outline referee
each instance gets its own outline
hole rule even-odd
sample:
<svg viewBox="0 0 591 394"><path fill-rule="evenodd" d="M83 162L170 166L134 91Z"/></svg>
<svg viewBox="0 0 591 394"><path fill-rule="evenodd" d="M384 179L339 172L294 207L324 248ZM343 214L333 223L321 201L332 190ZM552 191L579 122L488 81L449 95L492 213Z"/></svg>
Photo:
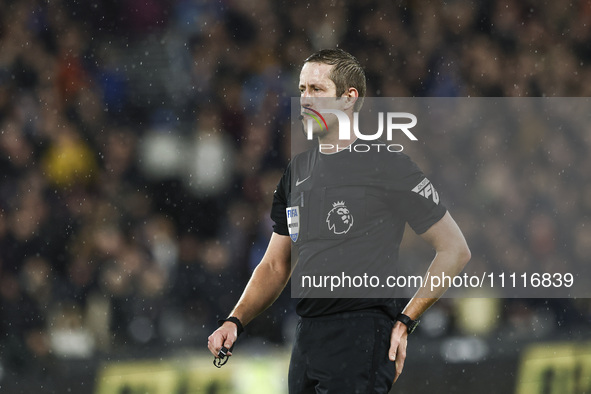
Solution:
<svg viewBox="0 0 591 394"><path fill-rule="evenodd" d="M320 147L295 156L287 167L275 191L271 215L274 222L274 231L265 254L255 270L240 299L228 317L208 339L208 348L216 358L223 347L230 349L245 325L272 304L284 288L292 274L291 263L291 247L298 248L297 272L320 275L341 272L343 259L363 263L345 267L364 271L382 265L395 266L398 262L398 251L406 223L435 249L436 254L428 270L430 276L445 274L451 276L459 273L470 258L470 252L461 231L442 203L434 187L421 171L406 155L384 150L361 154L354 148L357 142L354 135L348 140L339 139L336 117L326 116L326 127L315 125L313 131ZM418 318L446 291L444 287L433 289L422 287L406 305L400 305L396 298L319 298L303 297L298 302L296 311L300 317L289 368L289 394L388 393L402 371L406 355L407 337L418 324ZM353 119L353 112L359 110L366 90L365 73L356 58L341 49L326 49L315 53L306 59L300 73L300 87L303 122L307 122L308 113L320 110L327 97L331 99L338 109Z"/></svg>

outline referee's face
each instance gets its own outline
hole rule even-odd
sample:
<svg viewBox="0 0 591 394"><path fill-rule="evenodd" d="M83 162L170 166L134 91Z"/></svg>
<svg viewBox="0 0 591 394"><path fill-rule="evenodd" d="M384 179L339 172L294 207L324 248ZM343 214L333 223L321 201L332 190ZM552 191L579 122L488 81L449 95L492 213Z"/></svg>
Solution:
<svg viewBox="0 0 591 394"><path fill-rule="evenodd" d="M308 62L302 68L300 75L299 87L302 99L302 105L306 101L312 101L306 99L317 97L336 97L336 86L333 81L329 79L330 72L334 66L322 63Z"/></svg>
<svg viewBox="0 0 591 394"><path fill-rule="evenodd" d="M340 104L338 100L328 100L325 98L336 98L336 86L329 76L331 71L334 66L322 63L312 62L307 62L302 68L300 75L299 86L301 97L301 113L303 117L302 121L305 127L310 117L308 114L310 109L317 111L326 108L340 109ZM334 127L331 128L331 124L336 125L337 121L336 116L326 115L324 118L328 125L328 129L322 129L316 122L312 122L313 127L313 133L316 137L320 137L329 130L338 128Z"/></svg>

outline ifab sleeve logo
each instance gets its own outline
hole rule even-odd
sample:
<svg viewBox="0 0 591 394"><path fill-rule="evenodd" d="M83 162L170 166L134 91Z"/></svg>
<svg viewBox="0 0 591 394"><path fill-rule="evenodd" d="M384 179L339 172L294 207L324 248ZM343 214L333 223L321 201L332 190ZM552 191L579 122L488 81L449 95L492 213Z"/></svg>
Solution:
<svg viewBox="0 0 591 394"><path fill-rule="evenodd" d="M428 199L432 199L435 204L439 204L439 196L437 192L433 186L427 178L424 178L419 184L412 189L412 191Z"/></svg>

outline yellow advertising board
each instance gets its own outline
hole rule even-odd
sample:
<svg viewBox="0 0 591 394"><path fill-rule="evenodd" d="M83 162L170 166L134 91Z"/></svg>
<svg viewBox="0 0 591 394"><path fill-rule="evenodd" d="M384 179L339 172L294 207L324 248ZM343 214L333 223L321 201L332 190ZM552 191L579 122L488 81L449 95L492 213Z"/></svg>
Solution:
<svg viewBox="0 0 591 394"><path fill-rule="evenodd" d="M517 383L516 394L576 394L591 393L591 343L563 342L565 343L550 343L531 345L524 353L521 361Z"/></svg>
<svg viewBox="0 0 591 394"><path fill-rule="evenodd" d="M244 394L278 394L287 393L287 374L289 358L289 352L276 353L244 358L232 357L226 365L221 368L216 368L212 363L213 358L204 354L186 358L169 359L160 361L133 361L108 363L98 370L95 394L110 394L114 393L137 394Z"/></svg>

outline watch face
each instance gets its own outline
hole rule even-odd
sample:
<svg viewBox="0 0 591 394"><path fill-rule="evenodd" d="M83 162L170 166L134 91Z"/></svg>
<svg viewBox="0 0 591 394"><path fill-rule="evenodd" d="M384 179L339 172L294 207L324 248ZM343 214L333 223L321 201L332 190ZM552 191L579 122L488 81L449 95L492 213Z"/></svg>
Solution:
<svg viewBox="0 0 591 394"><path fill-rule="evenodd" d="M418 320L414 320L408 327L408 334L410 334L414 332L420 321Z"/></svg>

